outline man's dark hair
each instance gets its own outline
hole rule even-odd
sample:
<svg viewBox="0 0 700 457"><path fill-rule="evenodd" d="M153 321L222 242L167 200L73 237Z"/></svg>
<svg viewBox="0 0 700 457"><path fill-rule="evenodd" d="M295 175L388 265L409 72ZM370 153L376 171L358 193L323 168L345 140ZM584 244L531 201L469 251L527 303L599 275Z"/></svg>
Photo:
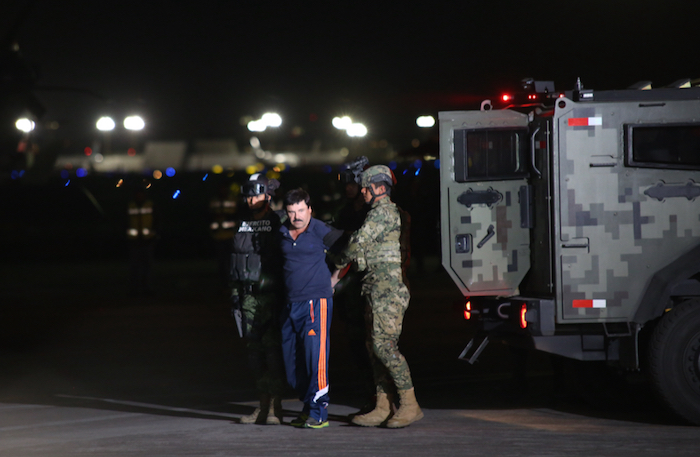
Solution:
<svg viewBox="0 0 700 457"><path fill-rule="evenodd" d="M310 196L306 191L301 188L297 188L289 191L285 195L283 201L284 207L286 208L291 205L299 203L303 201L310 207Z"/></svg>

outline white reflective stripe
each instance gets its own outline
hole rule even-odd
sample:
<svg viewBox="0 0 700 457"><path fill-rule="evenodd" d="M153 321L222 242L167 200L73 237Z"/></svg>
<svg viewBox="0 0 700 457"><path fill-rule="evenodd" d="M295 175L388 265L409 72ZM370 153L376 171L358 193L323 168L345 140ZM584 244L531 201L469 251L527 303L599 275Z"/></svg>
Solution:
<svg viewBox="0 0 700 457"><path fill-rule="evenodd" d="M213 230L217 230L219 228L219 224L217 222L213 222L212 224L211 222L210 228Z"/></svg>
<svg viewBox="0 0 700 457"><path fill-rule="evenodd" d="M227 229L235 227L235 222L230 222L226 221L221 224L222 228Z"/></svg>
<svg viewBox="0 0 700 457"><path fill-rule="evenodd" d="M318 401L318 399L322 397L323 395L327 394L329 390L329 386L327 386L322 389L316 392L316 393L313 400L314 402L314 403Z"/></svg>
<svg viewBox="0 0 700 457"><path fill-rule="evenodd" d="M143 207L145 208L140 208L140 213L143 214L150 214L153 212L153 208L149 207Z"/></svg>
<svg viewBox="0 0 700 457"><path fill-rule="evenodd" d="M129 208L128 213L128 214L133 215L135 215L139 214L139 209L137 208Z"/></svg>
<svg viewBox="0 0 700 457"><path fill-rule="evenodd" d="M150 230L148 228L144 228L143 227L142 232L144 235L148 235L150 234Z"/></svg>
<svg viewBox="0 0 700 457"><path fill-rule="evenodd" d="M231 208L229 207L234 207L236 206L236 202L234 201L224 201L223 203L224 207Z"/></svg>
<svg viewBox="0 0 700 457"><path fill-rule="evenodd" d="M136 237L138 235L138 231L135 229L132 228L127 230L127 234L130 236Z"/></svg>

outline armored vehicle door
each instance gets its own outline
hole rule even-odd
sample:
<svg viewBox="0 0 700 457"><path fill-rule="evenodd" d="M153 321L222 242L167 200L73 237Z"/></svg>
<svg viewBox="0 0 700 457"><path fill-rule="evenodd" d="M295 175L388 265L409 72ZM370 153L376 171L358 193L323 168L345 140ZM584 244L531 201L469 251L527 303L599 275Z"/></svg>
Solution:
<svg viewBox="0 0 700 457"><path fill-rule="evenodd" d="M527 116L514 111L500 110L496 111L440 112L441 210L442 264L465 295L514 295L530 266L529 228L532 211L527 180L530 143Z"/></svg>
<svg viewBox="0 0 700 457"><path fill-rule="evenodd" d="M668 100L650 103L620 101L576 102L563 98L558 103L553 122L557 147L555 171L556 216L559 220L555 223L558 322L628 322L632 320L640 303L650 294L645 294L655 274L698 246L700 235L698 216L700 209L700 161L697 154L700 149L699 106L697 100L678 101ZM663 294L661 285L651 292ZM673 276L668 272L661 283Z"/></svg>

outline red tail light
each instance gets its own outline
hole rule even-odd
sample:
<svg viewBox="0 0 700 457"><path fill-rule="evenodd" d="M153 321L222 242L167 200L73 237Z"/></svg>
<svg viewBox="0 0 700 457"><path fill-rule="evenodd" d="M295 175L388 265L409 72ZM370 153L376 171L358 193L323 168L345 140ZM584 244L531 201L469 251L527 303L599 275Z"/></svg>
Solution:
<svg viewBox="0 0 700 457"><path fill-rule="evenodd" d="M503 94L502 97L502 101L504 102L508 102L512 100L512 96L508 94Z"/></svg>
<svg viewBox="0 0 700 457"><path fill-rule="evenodd" d="M465 320L470 320L471 316L471 303L469 300L465 303L464 310L464 316Z"/></svg>
<svg viewBox="0 0 700 457"><path fill-rule="evenodd" d="M525 329L527 326L526 314L527 312L527 304L523 303L521 306L520 315L520 324L521 328Z"/></svg>

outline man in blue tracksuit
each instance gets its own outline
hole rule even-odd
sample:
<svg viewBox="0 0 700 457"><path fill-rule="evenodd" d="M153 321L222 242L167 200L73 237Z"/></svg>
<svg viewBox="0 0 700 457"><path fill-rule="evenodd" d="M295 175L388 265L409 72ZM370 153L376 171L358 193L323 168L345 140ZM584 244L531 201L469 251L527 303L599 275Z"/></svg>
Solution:
<svg viewBox="0 0 700 457"><path fill-rule="evenodd" d="M295 189L285 194L284 205L288 218L280 229L280 242L283 258L283 269L287 303L282 312L282 347L288 382L299 393L299 397L304 403L302 414L290 424L305 428L323 428L329 426L327 409L329 398L328 372L329 334L332 314L333 294L330 271L326 263L326 252L342 234L342 232L313 217L308 193L301 189Z"/></svg>

